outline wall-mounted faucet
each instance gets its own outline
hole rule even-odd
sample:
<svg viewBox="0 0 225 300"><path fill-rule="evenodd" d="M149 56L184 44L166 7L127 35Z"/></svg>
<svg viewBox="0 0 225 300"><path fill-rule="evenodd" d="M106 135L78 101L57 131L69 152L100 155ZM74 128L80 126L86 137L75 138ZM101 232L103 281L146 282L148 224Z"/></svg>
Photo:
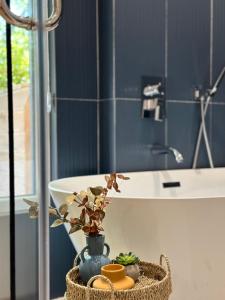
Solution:
<svg viewBox="0 0 225 300"><path fill-rule="evenodd" d="M150 118L155 120L156 121L162 121L165 117L165 80L162 78L158 77L154 77L148 76L150 77L143 77L142 80L142 96L141 94L142 100L142 118Z"/></svg>
<svg viewBox="0 0 225 300"><path fill-rule="evenodd" d="M183 163L184 159L182 154L176 149L172 147L163 145L153 145L151 148L151 153L154 155L167 155L172 154L178 164Z"/></svg>
<svg viewBox="0 0 225 300"><path fill-rule="evenodd" d="M160 97L162 92L159 91L161 90L159 90L162 85L162 83L160 82L157 84L153 85L149 85L145 86L143 92L144 96L148 97L152 97L150 98L155 97L153 98L157 97Z"/></svg>

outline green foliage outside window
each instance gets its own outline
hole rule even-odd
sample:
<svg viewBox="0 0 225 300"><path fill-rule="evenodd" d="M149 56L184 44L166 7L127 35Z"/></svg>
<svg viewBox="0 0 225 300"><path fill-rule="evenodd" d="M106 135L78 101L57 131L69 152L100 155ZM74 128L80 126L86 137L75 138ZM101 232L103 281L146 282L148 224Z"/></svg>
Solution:
<svg viewBox="0 0 225 300"><path fill-rule="evenodd" d="M29 57L30 48L29 50L30 38L30 33L23 29L17 28L12 26L12 52L13 74L13 85L19 85L29 83L30 78L29 67L30 62ZM0 16L0 90L5 90L7 85L7 70L6 49L6 27L5 22ZM24 11L28 4L27 0L16 0L13 9L17 10L17 6L20 9L19 13L21 14L21 7Z"/></svg>

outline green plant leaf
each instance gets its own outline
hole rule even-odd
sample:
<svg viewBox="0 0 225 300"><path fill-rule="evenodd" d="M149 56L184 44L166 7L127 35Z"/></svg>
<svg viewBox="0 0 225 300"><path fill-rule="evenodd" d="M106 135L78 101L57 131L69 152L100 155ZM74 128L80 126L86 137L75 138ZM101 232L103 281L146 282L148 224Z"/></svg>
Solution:
<svg viewBox="0 0 225 300"><path fill-rule="evenodd" d="M117 256L115 261L119 264L126 266L131 265L137 264L139 262L139 258L136 256L131 252L127 253L124 253L126 254L121 253Z"/></svg>
<svg viewBox="0 0 225 300"><path fill-rule="evenodd" d="M65 223L60 219L55 220L52 224L51 227L52 228L54 228L59 226Z"/></svg>

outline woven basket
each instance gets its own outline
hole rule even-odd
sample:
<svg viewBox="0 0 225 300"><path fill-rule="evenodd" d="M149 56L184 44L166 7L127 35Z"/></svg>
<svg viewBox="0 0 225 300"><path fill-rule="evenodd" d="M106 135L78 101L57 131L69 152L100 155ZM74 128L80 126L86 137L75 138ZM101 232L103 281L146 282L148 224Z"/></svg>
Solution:
<svg viewBox="0 0 225 300"><path fill-rule="evenodd" d="M66 279L67 286L66 299L69 300L168 300L170 295L172 291L171 274L169 262L167 257L161 254L160 261L160 265L144 262L140 262L140 267L144 274L146 276L153 279L156 279L152 285L139 288L134 288L129 290L121 291L114 291L113 285L106 277L99 275L92 278L88 281L87 287L81 285L77 283L77 280L79 272L79 268L75 267L67 274ZM109 284L112 290L102 290L91 288L92 282L98 278L104 278ZM163 258L166 263L166 268L163 267Z"/></svg>

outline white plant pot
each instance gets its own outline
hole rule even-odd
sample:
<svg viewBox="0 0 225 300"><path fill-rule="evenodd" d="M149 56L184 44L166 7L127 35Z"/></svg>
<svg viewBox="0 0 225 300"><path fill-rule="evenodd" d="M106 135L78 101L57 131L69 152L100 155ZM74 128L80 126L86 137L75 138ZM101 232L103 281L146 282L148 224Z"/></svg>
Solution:
<svg viewBox="0 0 225 300"><path fill-rule="evenodd" d="M134 281L137 281L139 276L140 276L140 269L138 265L136 263L135 265L131 265L125 266L125 268L127 276L128 276L134 279Z"/></svg>

